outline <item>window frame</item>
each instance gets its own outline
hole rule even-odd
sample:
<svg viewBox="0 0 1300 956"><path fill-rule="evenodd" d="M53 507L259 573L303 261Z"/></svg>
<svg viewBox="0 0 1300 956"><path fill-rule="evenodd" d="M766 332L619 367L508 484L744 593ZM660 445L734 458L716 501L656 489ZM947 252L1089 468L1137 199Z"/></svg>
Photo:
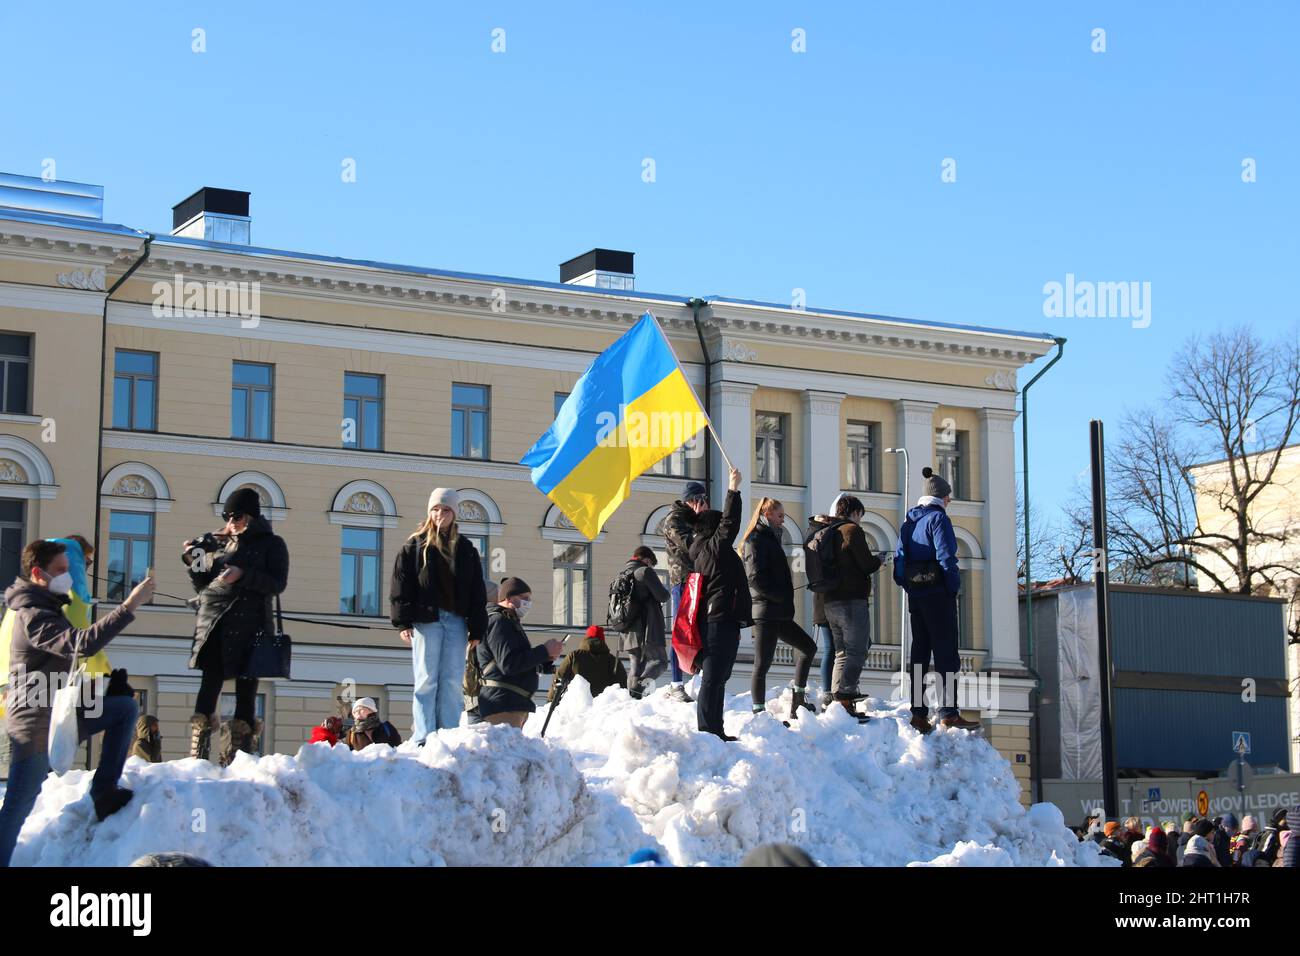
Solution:
<svg viewBox="0 0 1300 956"><path fill-rule="evenodd" d="M232 360L232 397L231 401L232 421L232 439L265 442L274 442L275 396L275 365L271 363L252 362L241 360ZM267 394L268 413L267 418L268 432L265 437L253 436L254 410L253 395L257 393ZM269 385L240 384L235 381L235 370L239 365L267 369L269 373ZM236 435L234 425L234 395L236 391L245 391L244 435Z"/></svg>
<svg viewBox="0 0 1300 956"><path fill-rule="evenodd" d="M384 541L383 528L343 525L340 530L339 615L364 617L379 617L382 605L382 600ZM375 608L373 614L367 614L361 604L364 593L364 563L361 559L368 556L375 557L375 575L374 580ZM355 559L352 574L353 598L353 609L349 610L343 607L344 594L342 589L345 558L350 555ZM362 548L348 547L345 543L347 531L374 533L376 543L374 548Z"/></svg>
<svg viewBox="0 0 1300 956"><path fill-rule="evenodd" d="M952 497L956 500L970 500L968 465L969 432L958 428L953 431L953 442L947 442L940 439L945 429L935 429L935 456L936 472L949 482L952 488Z"/></svg>
<svg viewBox="0 0 1300 956"><path fill-rule="evenodd" d="M846 487L855 491L878 492L881 487L882 460L881 462L881 422L865 420L848 420L846 424L845 440L849 463L847 478L851 481ZM866 484L859 484L859 467L860 459L856 451L865 447L867 459ZM850 430L856 427L866 428L865 441L850 434Z"/></svg>
<svg viewBox="0 0 1300 956"><path fill-rule="evenodd" d="M790 417L788 413L756 410L754 421L755 449L754 470L754 480L761 483L772 484L787 484L788 473L789 435ZM763 447L775 441L777 444L777 476L762 475ZM771 418L776 420L778 432L760 432L759 423L761 418Z"/></svg>
<svg viewBox="0 0 1300 956"><path fill-rule="evenodd" d="M119 430L157 432L159 424L160 361L160 352L146 350L114 348L114 395L112 428ZM151 427L139 427L136 423L136 402L137 383L141 381L151 381L153 386L150 412L151 420ZM128 371L124 372L117 369L117 358L123 354L150 356L154 367L151 373L145 373ZM116 398L117 384L122 380L127 381L128 395L126 414L127 425L118 424L119 407Z"/></svg>
<svg viewBox="0 0 1300 956"><path fill-rule="evenodd" d="M13 557L13 565L14 577L9 579L5 586L17 579L21 566L21 556L26 543L26 523L28 515L27 501L23 499L7 498L0 498L6 504L15 504L19 506L20 519L16 520L0 518L0 547L3 542L3 533L7 531L17 531L17 550Z"/></svg>
<svg viewBox="0 0 1300 956"><path fill-rule="evenodd" d="M467 460L482 461L491 460L491 386L483 383L452 382L451 417L451 440L450 457ZM472 442L472 416L478 414L483 415L483 447L481 456L470 454ZM471 405L456 401L456 388L481 389L484 397L482 405ZM461 428L458 434L456 422L458 413L463 416ZM461 442L463 453L457 453L457 441Z"/></svg>
<svg viewBox="0 0 1300 956"><path fill-rule="evenodd" d="M384 451L386 388L385 374L344 370L343 411L344 420L349 419L347 408L349 400L357 402L357 414L352 418L355 428L355 441L351 445L344 440L342 447L353 450L366 451ZM349 391L348 386L349 377L371 379L377 382L377 395L369 395ZM370 436L365 426L367 403L377 405L377 427L378 435L373 446L366 444Z"/></svg>
<svg viewBox="0 0 1300 956"><path fill-rule="evenodd" d="M588 626L592 616L592 576L594 561L592 544L579 541L552 541L552 625L558 627L576 628ZM581 621L575 619L573 602L566 599L566 606L568 611L567 620L556 620L560 609L560 602L556 600L555 573L562 570L565 575L564 592L565 596L572 595L574 588L573 574L577 571L584 572L584 610ZM580 547L585 555L585 563L569 562L560 562L558 552L573 547Z"/></svg>
<svg viewBox="0 0 1300 956"><path fill-rule="evenodd" d="M147 558L144 565L146 569L153 566L156 554L157 523L153 512L110 509L106 552L109 557L104 565L104 576L106 584L106 599L110 601L122 601L139 580L133 581L130 575L136 543L144 541L148 548ZM147 519L149 529L147 534L132 532L113 532L113 519L119 515ZM121 581L115 584L112 575L114 541L125 541L124 572Z"/></svg>
<svg viewBox="0 0 1300 956"><path fill-rule="evenodd" d="M33 386L32 373L33 366L32 355L34 347L34 335L30 333L3 331L0 335L11 336L25 340L27 345L26 355L18 355L0 351L0 413L14 415L31 415ZM26 375L26 385L21 409L8 408L8 397L11 365L23 365Z"/></svg>

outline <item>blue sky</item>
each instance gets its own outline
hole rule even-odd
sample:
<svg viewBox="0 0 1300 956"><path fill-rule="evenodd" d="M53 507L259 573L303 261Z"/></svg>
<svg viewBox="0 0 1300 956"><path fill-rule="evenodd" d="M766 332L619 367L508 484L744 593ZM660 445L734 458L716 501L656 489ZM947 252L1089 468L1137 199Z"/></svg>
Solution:
<svg viewBox="0 0 1300 956"><path fill-rule="evenodd" d="M1297 3L558 3L296 4L137 2L121 8L83 2L0 7L0 53L8 83L0 108L0 170L37 175L50 157L60 178L104 184L106 219L165 232L172 205L202 184L251 190L257 245L554 280L559 261L597 245L636 251L639 289L788 301L794 288L806 289L808 305L1056 333L1069 339L1065 358L1031 392L1033 497L1043 514L1053 513L1087 463L1087 419L1099 416L1116 430L1121 411L1156 399L1169 356L1188 335L1246 321L1270 337L1294 326L1300 192L1300 66L1291 49L1300 19ZM1151 321L1044 317L1043 284L1070 273L1083 280L1151 282ZM791 52L793 29L806 30L807 53ZM343 159L356 159L357 182L341 182ZM206 31L207 53L191 52L193 29ZM940 181L945 158L956 160L957 182ZM1256 160L1257 182L1242 183L1244 158ZM1094 28L1106 30L1106 52L1092 52ZM656 182L641 181L644 158L655 160ZM505 53L491 51L495 28L505 30Z"/></svg>

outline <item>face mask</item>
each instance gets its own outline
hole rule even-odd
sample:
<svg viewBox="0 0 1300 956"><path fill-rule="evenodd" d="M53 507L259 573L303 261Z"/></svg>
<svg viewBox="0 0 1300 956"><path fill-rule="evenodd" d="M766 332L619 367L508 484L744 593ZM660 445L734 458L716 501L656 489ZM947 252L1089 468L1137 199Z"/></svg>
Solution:
<svg viewBox="0 0 1300 956"><path fill-rule="evenodd" d="M56 594L63 595L70 592L72 585L72 575L68 572L64 572L49 580L47 586L50 591Z"/></svg>
<svg viewBox="0 0 1300 956"><path fill-rule="evenodd" d="M533 603L531 599L522 599L516 610L520 619L523 619L527 614Z"/></svg>

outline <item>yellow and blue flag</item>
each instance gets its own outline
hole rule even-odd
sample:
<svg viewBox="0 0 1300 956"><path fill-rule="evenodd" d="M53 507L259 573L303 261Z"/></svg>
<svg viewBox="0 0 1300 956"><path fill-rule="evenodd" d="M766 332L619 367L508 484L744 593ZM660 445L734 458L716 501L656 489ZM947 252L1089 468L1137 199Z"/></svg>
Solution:
<svg viewBox="0 0 1300 956"><path fill-rule="evenodd" d="M588 539L594 539L610 516L629 495L632 480L691 439L707 425L707 418L655 318L647 311L636 324L599 355L574 386L553 423L520 461L532 469L532 481L573 523Z"/></svg>

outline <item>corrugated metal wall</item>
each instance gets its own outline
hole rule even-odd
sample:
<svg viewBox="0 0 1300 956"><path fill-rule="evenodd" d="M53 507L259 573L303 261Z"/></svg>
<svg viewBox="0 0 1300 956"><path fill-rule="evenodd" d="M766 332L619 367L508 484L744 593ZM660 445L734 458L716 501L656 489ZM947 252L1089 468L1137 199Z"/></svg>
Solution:
<svg viewBox="0 0 1300 956"><path fill-rule="evenodd" d="M1211 771L1223 770L1233 759L1231 731L1251 732L1252 753L1245 759L1252 765L1276 764L1286 769L1288 765L1286 698L1261 696L1255 703L1245 703L1238 694L1206 692L1120 688L1115 690L1115 723L1117 734L1117 763L1119 767L1158 770L1181 769Z"/></svg>

